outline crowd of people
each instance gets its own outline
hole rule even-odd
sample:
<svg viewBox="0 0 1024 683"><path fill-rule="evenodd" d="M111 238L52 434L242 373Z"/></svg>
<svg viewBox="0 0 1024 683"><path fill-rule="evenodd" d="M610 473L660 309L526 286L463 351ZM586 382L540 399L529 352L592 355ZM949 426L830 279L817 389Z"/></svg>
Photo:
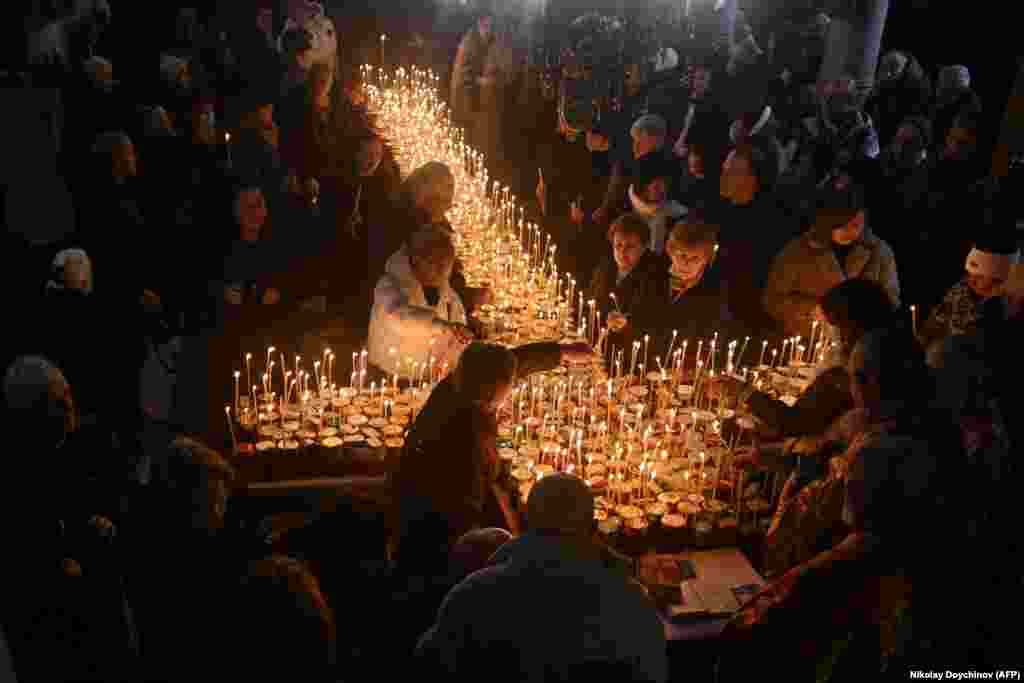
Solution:
<svg viewBox="0 0 1024 683"><path fill-rule="evenodd" d="M315 3L292 0L282 20L262 2L230 32L207 31L186 11L177 37L140 81L118 81L121 55L95 55L100 29L71 42L65 66L49 65L66 101L59 167L74 200L75 230L43 251L10 245L33 279L20 285L3 382L4 425L14 441L4 508L18 550L0 602L0 623L18 680L174 681L218 676L356 680L417 670L451 679L668 681L687 677L688 657L669 658L666 625L636 574L636 563L595 540L593 495L574 475L545 476L519 510L504 493L496 450L499 412L521 377L593 356L588 344L550 342L509 349L477 340L471 313L492 297L463 278L447 213L456 199L455 174L436 161L403 175L366 106L357 71L331 48L346 32ZM598 118L550 102L528 145L505 145L506 162L541 171L532 213L554 237L561 263L602 310L611 348L625 349L637 340L784 339L827 327L837 334L810 387L790 406L736 376L717 379L714 391L735 397L758 420L757 438L736 466L783 474L786 482L756 563L769 582L718 635L720 681L784 670L794 679L870 680L916 668L986 669L1007 663L1004 635L988 613L1020 590L1009 495L1020 428L1011 420L1015 340L1020 332L1019 243L1011 201L988 176L980 100L964 66L937 66L934 89L927 68L905 51L885 54L872 92L860 92L853 78L816 82L813 42L826 15L811 15L807 29L765 49L743 17L723 52L678 49L678 76L638 88ZM368 350L369 380L388 377L393 356L434 354L449 369L409 429L400 459L384 479L351 483L336 510L295 533L279 533L231 504L240 482L223 410L240 357L282 339L301 349L318 329L334 327ZM493 16L470 29L452 91L462 118L472 121L492 75L483 61Z"/></svg>

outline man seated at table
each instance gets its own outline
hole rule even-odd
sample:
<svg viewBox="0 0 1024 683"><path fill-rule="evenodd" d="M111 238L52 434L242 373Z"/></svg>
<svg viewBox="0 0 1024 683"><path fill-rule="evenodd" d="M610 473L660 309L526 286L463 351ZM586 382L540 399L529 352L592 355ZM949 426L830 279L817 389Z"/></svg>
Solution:
<svg viewBox="0 0 1024 683"><path fill-rule="evenodd" d="M434 226L425 226L414 233L402 248L390 257L375 290L368 336L368 361L379 378L411 371L407 364L409 358L421 365L435 359L434 367L440 370L447 364L453 368L466 344L472 340L472 334L466 326L466 313L461 299L449 284L456 253L450 234Z"/></svg>
<svg viewBox="0 0 1024 683"><path fill-rule="evenodd" d="M493 680L506 681L573 680L589 665L599 661L627 671L626 681L666 681L668 677L665 632L655 607L636 582L607 567L601 548L592 541L594 526L592 494L580 478L562 473L543 478L532 488L526 508L531 532L504 545L491 560L491 566L471 575L448 594L437 615L436 623L422 638L417 649L421 662L449 680L466 681Z"/></svg>

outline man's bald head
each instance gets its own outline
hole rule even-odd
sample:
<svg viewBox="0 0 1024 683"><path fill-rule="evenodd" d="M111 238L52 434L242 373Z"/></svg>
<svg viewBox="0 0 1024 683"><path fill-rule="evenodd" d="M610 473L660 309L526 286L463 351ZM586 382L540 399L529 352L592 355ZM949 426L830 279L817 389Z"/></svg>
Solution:
<svg viewBox="0 0 1024 683"><path fill-rule="evenodd" d="M579 477L563 473L559 473L545 477L535 484L531 490L527 504L528 519L531 530L542 533L548 533L566 536L587 537L592 532L594 524L593 510L594 506L593 498L587 486Z"/></svg>

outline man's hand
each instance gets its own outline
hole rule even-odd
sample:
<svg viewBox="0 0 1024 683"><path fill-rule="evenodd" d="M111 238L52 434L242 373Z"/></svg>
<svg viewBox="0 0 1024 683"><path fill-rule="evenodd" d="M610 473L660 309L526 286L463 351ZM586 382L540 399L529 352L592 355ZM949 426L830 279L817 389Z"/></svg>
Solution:
<svg viewBox="0 0 1024 683"><path fill-rule="evenodd" d="M621 332L628 324L628 318L622 313L618 311L613 311L608 314L607 320L608 328L614 332Z"/></svg>
<svg viewBox="0 0 1024 683"><path fill-rule="evenodd" d="M568 363L579 363L591 361L594 357L594 350L590 345L585 342L576 342L574 343L561 345L561 361Z"/></svg>

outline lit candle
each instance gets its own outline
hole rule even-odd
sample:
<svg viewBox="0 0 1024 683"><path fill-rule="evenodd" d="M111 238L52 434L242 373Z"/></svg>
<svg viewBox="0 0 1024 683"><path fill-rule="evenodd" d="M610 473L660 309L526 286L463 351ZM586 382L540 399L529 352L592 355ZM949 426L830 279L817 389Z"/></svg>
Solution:
<svg viewBox="0 0 1024 683"><path fill-rule="evenodd" d="M234 405L236 414L239 414L240 393L239 389L240 371L234 371L235 388Z"/></svg>

